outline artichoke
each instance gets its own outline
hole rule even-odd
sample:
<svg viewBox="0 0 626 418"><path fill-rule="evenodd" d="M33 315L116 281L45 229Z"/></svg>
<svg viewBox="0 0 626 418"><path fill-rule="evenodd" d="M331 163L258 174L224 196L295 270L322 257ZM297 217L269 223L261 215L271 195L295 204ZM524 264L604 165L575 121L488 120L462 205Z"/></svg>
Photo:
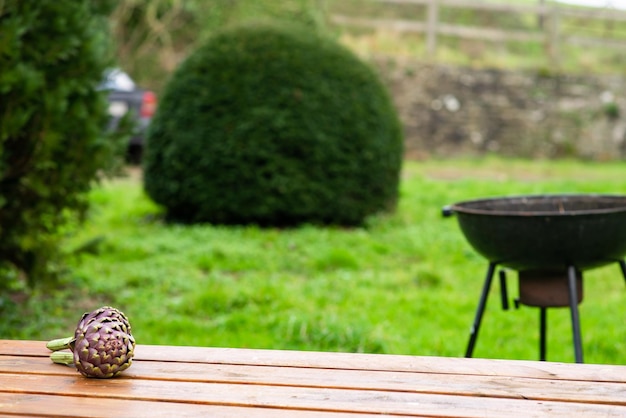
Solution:
<svg viewBox="0 0 626 418"><path fill-rule="evenodd" d="M46 345L50 350L54 351L51 356L53 362L57 363L74 365L80 373L87 377L106 378L117 376L131 365L135 346L135 340L131 333L131 326L126 316L116 308L105 306L93 311L83 314L77 326L73 337L51 341ZM57 351L67 348L73 353Z"/></svg>

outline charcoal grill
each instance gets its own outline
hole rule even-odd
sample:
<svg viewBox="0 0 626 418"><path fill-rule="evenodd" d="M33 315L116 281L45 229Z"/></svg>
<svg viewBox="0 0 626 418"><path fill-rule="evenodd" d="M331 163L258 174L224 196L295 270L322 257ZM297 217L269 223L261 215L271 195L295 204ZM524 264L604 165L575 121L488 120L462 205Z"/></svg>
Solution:
<svg viewBox="0 0 626 418"><path fill-rule="evenodd" d="M503 308L508 310L508 299L506 283L506 270L499 267L512 269L518 272L520 298L515 302L540 308L540 360L546 360L546 325L547 307L570 307L575 357L577 363L583 363L583 354L578 306L583 296L583 271L614 263L618 263L626 280L626 196L618 195L583 194L563 194L558 195L533 195L489 198L460 202L443 208L443 216L456 216L460 229L471 246L488 261L488 267L470 336L465 357L472 357L488 296L495 273L498 268Z"/></svg>

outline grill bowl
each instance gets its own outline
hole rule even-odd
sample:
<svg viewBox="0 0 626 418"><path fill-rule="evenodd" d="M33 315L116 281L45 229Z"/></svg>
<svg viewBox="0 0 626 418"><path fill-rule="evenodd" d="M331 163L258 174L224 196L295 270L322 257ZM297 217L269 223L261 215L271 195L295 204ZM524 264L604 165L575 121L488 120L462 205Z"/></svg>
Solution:
<svg viewBox="0 0 626 418"><path fill-rule="evenodd" d="M560 269L572 265L581 270L599 267L623 259L626 254L626 195L574 194L557 195L531 195L480 199L461 202L445 207L443 211L445 216L455 215L466 239L477 252L492 262L521 271L526 270L549 270Z"/></svg>

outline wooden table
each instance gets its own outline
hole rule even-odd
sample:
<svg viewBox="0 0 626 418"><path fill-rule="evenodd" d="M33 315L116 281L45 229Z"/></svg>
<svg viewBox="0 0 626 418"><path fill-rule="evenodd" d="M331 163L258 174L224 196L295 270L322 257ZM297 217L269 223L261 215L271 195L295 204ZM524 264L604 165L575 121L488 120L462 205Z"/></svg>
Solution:
<svg viewBox="0 0 626 418"><path fill-rule="evenodd" d="M626 366L550 363L542 362L384 355L137 345L134 364L119 377L112 379L86 379L72 368L51 363L45 342L0 340L0 416L125 417L208 417L347 418L376 416L489 417L599 417L626 416Z"/></svg>

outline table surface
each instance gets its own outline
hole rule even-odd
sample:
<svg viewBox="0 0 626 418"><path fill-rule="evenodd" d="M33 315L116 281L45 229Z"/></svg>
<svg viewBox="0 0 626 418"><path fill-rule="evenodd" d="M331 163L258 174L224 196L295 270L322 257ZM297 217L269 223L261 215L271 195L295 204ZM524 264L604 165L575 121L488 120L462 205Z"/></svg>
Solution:
<svg viewBox="0 0 626 418"><path fill-rule="evenodd" d="M119 377L111 379L88 379L79 374L74 368L51 363L44 341L0 340L0 417L18 416L111 417L208 417L347 418L377 416L482 417L531 417L626 416L626 366L553 363L545 362L293 351L137 345L133 365Z"/></svg>

